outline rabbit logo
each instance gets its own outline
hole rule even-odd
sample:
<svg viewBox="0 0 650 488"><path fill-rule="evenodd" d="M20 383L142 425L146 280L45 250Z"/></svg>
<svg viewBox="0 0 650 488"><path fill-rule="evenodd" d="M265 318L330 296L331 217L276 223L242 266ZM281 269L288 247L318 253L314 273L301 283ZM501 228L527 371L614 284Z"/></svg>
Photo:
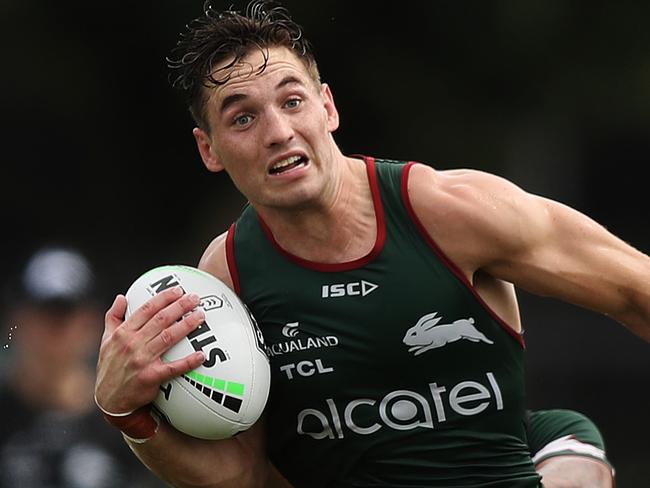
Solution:
<svg viewBox="0 0 650 488"><path fill-rule="evenodd" d="M474 326L474 318L456 320L453 323L437 325L443 317L437 316L437 312L425 315L419 319L415 326L408 329L403 339L405 345L410 346L409 352L414 352L415 357L431 349L442 347L449 343L464 339L473 342L483 342L487 344L493 344L493 341L490 340Z"/></svg>

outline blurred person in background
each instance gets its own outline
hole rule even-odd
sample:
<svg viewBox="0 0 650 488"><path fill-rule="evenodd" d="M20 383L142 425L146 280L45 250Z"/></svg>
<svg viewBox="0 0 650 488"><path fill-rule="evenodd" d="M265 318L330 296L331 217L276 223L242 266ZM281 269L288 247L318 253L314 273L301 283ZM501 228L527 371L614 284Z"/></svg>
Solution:
<svg viewBox="0 0 650 488"><path fill-rule="evenodd" d="M68 488L159 487L164 485L137 463L114 430L109 428L93 406L94 362L100 338L103 318L102 305L99 301L93 271L86 257L74 249L59 247L45 247L31 256L19 276L6 284L3 319L2 375L0 385L0 488Z"/></svg>

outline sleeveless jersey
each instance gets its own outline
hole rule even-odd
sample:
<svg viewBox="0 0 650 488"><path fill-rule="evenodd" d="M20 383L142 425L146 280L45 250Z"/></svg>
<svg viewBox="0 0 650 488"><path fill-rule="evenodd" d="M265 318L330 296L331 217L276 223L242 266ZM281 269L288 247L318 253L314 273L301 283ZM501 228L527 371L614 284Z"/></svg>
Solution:
<svg viewBox="0 0 650 488"><path fill-rule="evenodd" d="M428 235L412 210L405 187L411 163L365 158L376 216L377 236L373 250L361 259L341 264L325 264L307 261L282 250L264 222L249 205L229 231L226 248L229 267L236 290L258 321L264 335L272 370L271 394L266 408L268 452L271 460L295 487L490 487L517 488L541 486L530 457L524 426L524 395L523 340L494 313Z"/></svg>

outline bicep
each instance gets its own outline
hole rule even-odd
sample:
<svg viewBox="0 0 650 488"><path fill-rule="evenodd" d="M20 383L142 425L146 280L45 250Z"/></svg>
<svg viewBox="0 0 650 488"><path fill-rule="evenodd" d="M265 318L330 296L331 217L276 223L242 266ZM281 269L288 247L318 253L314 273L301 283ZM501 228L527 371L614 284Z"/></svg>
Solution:
<svg viewBox="0 0 650 488"><path fill-rule="evenodd" d="M636 289L642 289L642 281L647 279L641 270L648 270L648 258L627 244L590 218L576 210L554 201L527 194L518 203L504 229L496 229L502 236L493 238L493 242L504 242L495 256L489 256L483 268L495 276L536 294L554 297L577 305L620 318L626 307L637 299L633 295ZM515 236L509 226L517 230Z"/></svg>
<svg viewBox="0 0 650 488"><path fill-rule="evenodd" d="M553 297L604 314L625 325L638 335L650 341L650 258L633 247L584 214L563 204L513 189L517 193L516 206L507 207L502 223L475 226L479 234L477 240L488 240L490 250L479 253L484 260L480 265L483 270L496 277L513 283L518 287L539 295Z"/></svg>
<svg viewBox="0 0 650 488"><path fill-rule="evenodd" d="M563 204L526 192L507 180L484 172L465 170L440 172L418 165L409 179L409 196L424 227L470 281L481 271L535 294L552 297L609 315L631 327L644 336L650 336L646 330L650 311L650 258L630 246L582 213Z"/></svg>

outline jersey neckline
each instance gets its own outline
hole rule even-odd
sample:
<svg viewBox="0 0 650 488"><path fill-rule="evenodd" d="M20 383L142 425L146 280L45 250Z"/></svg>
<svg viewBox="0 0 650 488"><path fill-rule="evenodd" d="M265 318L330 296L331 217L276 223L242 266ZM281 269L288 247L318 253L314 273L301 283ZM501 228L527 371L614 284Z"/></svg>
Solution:
<svg viewBox="0 0 650 488"><path fill-rule="evenodd" d="M359 258L353 260L340 263L324 263L305 259L295 255L287 251L276 241L270 228L259 214L255 212L263 232L277 251L286 258L299 266L321 272L337 272L346 271L359 268L365 266L377 257L383 249L386 237L386 232L383 203L381 198L375 165L375 158L362 155L352 155L362 158L365 162L373 203L376 222L376 238L372 249L365 255Z"/></svg>

